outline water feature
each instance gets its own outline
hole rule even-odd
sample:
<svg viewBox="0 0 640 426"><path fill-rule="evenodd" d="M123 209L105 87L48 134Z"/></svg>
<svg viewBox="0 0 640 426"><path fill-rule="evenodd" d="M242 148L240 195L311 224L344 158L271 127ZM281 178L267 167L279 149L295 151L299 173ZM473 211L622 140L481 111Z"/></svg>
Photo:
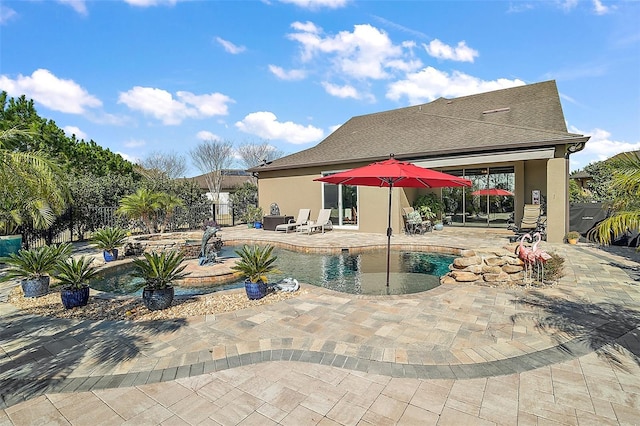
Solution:
<svg viewBox="0 0 640 426"><path fill-rule="evenodd" d="M273 283L287 277L293 277L302 283L306 283L350 294L382 295L387 294L408 294L429 290L439 285L439 277L447 273L454 256L419 252L391 251L390 274L390 286L386 288L386 251L382 250L368 251L360 253L351 253L344 251L338 254L311 254L275 248L274 253L278 258L276 263L280 273L268 275L269 282ZM91 288L118 294L141 294L142 280L131 277L132 265L120 265L119 267L105 271L100 278L91 283ZM233 282L203 287L176 287L176 295L203 294L233 288L243 288L243 280L234 280ZM234 256L234 247L225 246L219 254L221 258Z"/></svg>

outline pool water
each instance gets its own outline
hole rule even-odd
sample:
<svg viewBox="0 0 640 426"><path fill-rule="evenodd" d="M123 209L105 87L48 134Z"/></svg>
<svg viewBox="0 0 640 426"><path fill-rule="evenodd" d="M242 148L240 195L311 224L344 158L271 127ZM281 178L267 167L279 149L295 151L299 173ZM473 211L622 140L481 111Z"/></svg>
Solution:
<svg viewBox="0 0 640 426"><path fill-rule="evenodd" d="M386 250L378 250L352 254L347 251L337 254L310 254L275 248L273 252L278 258L276 264L280 272L268 275L270 284L288 277L294 278L302 283L306 283L345 293L369 295L408 294L429 290L439 285L439 277L449 272L449 266L453 261L453 256L430 253L398 251L390 251L390 286L386 287ZM98 279L91 281L91 287L97 290L120 294L141 294L144 283L142 279L130 276L134 267L129 264L107 270ZM204 294L234 288L243 288L244 279L230 283L214 285L210 287L175 287L176 295L187 295ZM225 247L224 255L234 256L233 247Z"/></svg>

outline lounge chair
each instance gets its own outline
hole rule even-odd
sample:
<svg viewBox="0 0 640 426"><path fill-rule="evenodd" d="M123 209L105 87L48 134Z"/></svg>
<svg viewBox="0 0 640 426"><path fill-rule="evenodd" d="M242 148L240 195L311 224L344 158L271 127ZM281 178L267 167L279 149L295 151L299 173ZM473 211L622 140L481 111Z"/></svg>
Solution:
<svg viewBox="0 0 640 426"><path fill-rule="evenodd" d="M289 222L284 224L280 224L276 226L275 231L283 231L287 233L291 230L295 230L299 227L307 223L309 219L310 213L310 209L300 209L297 218L294 220L289 220Z"/></svg>
<svg viewBox="0 0 640 426"><path fill-rule="evenodd" d="M541 205L537 204L525 204L522 218L519 226L512 223L508 228L517 234L514 236L510 237L510 241L516 241L523 235L527 233L532 233L539 232L546 237L546 229L542 214Z"/></svg>
<svg viewBox="0 0 640 426"><path fill-rule="evenodd" d="M332 229L333 224L330 219L332 209L321 209L319 213L316 221L308 221L307 224L301 226L296 229L300 232L305 232L309 234L319 229L323 233L328 229Z"/></svg>

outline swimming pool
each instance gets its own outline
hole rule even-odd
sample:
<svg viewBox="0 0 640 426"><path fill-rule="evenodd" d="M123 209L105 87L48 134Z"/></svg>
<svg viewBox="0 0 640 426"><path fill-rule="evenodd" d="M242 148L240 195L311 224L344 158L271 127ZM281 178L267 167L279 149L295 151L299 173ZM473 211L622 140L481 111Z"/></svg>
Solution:
<svg viewBox="0 0 640 426"><path fill-rule="evenodd" d="M390 254L390 286L386 287L386 253L385 249L353 253L346 251L337 254L305 253L275 248L273 253L278 257L276 264L281 273L268 275L269 282L274 283L286 277L294 278L301 282L345 293L369 295L408 294L429 290L439 285L439 277L449 272L449 265L453 262L454 256L431 253L392 250ZM123 265L118 268L106 271L97 279L91 282L91 287L97 290L120 294L141 294L144 280L130 276L133 269L133 265ZM241 288L245 285L243 280L204 287L176 287L176 295L189 295L204 294L234 288ZM234 256L233 247L225 247L223 255Z"/></svg>

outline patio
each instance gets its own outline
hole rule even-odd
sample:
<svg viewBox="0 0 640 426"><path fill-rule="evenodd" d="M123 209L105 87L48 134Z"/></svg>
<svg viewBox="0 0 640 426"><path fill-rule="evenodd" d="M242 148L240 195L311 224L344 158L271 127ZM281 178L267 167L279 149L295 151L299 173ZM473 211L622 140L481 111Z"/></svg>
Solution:
<svg viewBox="0 0 640 426"><path fill-rule="evenodd" d="M161 322L99 322L32 317L23 314L8 304L0 301L0 409L0 424L184 424L456 424L512 424L561 423L634 424L640 416L640 294L637 253L622 249L607 251L589 245L545 244L544 249L564 256L566 274L555 287L533 291L464 285L443 285L428 292L406 296L351 296L306 285L309 293L270 305L228 313ZM240 226L219 232L224 241L269 241L284 246L321 250L386 245L386 235L335 231L312 235L255 230ZM391 244L408 248L430 245L434 251L467 248L491 251L506 245L511 231L451 228L419 236L394 235ZM604 345L615 343L619 352ZM550 326L540 331L535 324Z"/></svg>

